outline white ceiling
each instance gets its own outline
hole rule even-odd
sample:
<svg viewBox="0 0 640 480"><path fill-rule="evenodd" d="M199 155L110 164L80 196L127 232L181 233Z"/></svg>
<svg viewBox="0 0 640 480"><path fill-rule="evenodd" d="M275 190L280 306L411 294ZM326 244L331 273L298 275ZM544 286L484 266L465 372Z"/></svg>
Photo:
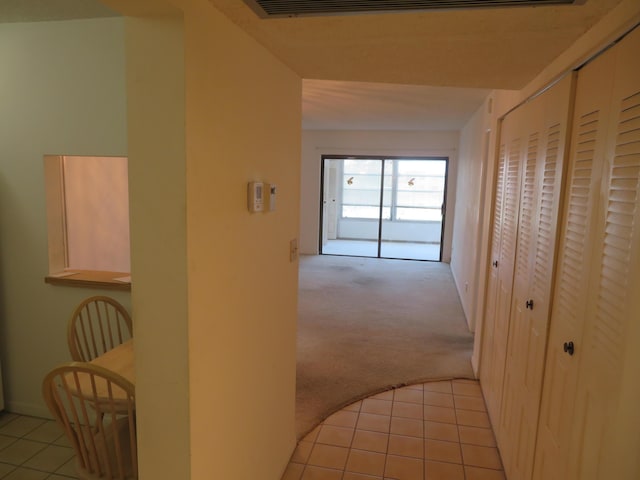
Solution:
<svg viewBox="0 0 640 480"><path fill-rule="evenodd" d="M440 130L459 129L479 106L491 89L520 89L609 11L622 0L586 0L583 5L481 9L470 11L445 11L268 19L260 19L240 0L208 0L216 7L303 78L303 127L311 129L349 129ZM115 13L97 0L0 0L0 22L40 21L111 16Z"/></svg>
<svg viewBox="0 0 640 480"><path fill-rule="evenodd" d="M302 107L303 129L369 130L459 130L482 103L490 91L483 89L440 87L319 80L303 80L303 103Z"/></svg>
<svg viewBox="0 0 640 480"><path fill-rule="evenodd" d="M241 0L208 0L304 79L303 88L303 127L315 129L460 129L492 89L521 89L602 17L618 4L621 0L585 0L582 5L480 9L356 15L261 19Z"/></svg>

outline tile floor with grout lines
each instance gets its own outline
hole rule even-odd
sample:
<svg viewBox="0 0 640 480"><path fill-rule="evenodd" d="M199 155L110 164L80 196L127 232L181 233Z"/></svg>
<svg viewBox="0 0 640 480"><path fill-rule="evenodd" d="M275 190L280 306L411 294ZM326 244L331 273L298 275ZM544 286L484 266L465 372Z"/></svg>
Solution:
<svg viewBox="0 0 640 480"><path fill-rule="evenodd" d="M76 479L74 452L65 438L61 428L52 420L1 412L0 417L0 479L5 480L63 480Z"/></svg>
<svg viewBox="0 0 640 480"><path fill-rule="evenodd" d="M282 480L506 480L478 381L469 380L451 380L412 385L384 392L354 403L331 415L301 440L291 458Z"/></svg>
<svg viewBox="0 0 640 480"><path fill-rule="evenodd" d="M506 480L478 381L468 380L451 380L412 385L384 392L354 403L331 415L298 443L282 480ZM0 416L0 480L55 480L76 479L73 451L55 421L3 412Z"/></svg>

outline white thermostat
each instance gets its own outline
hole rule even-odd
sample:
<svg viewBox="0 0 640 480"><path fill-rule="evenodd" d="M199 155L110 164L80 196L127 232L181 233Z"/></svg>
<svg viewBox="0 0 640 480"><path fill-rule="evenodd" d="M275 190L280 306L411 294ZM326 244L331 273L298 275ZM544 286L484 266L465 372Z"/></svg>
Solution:
<svg viewBox="0 0 640 480"><path fill-rule="evenodd" d="M249 182L248 187L248 210L253 213L254 212L262 212L264 208L264 184L261 182Z"/></svg>

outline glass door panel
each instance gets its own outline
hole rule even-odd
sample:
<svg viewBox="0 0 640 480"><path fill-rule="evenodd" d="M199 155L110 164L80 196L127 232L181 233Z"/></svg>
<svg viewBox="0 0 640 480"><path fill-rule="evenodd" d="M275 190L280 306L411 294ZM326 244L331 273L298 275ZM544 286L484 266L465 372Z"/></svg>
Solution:
<svg viewBox="0 0 640 480"><path fill-rule="evenodd" d="M440 261L446 170L447 160L397 159L385 160L385 171L393 171L393 188L385 192L385 203L390 206L390 218L382 220L380 256L386 258L397 258Z"/></svg>
<svg viewBox="0 0 640 480"><path fill-rule="evenodd" d="M323 191L335 191L336 198L323 198L323 205L330 204L335 200L337 204L335 220L329 219L323 221L323 228L329 229L333 227L332 221L335 221L335 238L328 238L321 246L321 253L328 254L373 257L378 257L378 240L381 210L380 206L382 170L382 161L378 159L325 159L323 163ZM331 179L331 171L332 166L336 167L337 174Z"/></svg>

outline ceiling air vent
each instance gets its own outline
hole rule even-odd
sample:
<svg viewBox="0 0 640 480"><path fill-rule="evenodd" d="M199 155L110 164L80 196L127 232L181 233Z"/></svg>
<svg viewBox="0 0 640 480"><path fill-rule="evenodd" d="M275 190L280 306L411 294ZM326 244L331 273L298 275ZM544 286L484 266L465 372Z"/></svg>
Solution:
<svg viewBox="0 0 640 480"><path fill-rule="evenodd" d="M525 6L540 6L578 4L583 4L587 0L243 0L261 18L295 17L302 16L338 15L373 13L383 13L417 11L451 9L495 8Z"/></svg>

